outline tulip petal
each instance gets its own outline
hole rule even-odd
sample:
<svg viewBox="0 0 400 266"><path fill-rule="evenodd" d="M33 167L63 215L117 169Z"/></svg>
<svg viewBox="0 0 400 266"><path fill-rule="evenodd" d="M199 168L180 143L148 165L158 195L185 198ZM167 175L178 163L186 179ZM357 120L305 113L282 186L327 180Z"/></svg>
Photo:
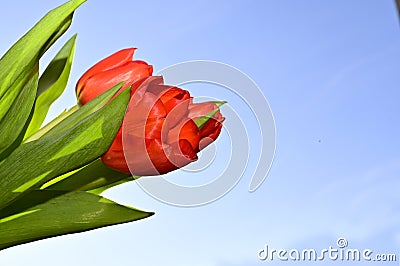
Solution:
<svg viewBox="0 0 400 266"><path fill-rule="evenodd" d="M171 145L172 146L172 150L171 152L166 154L169 161L174 167L174 168L170 170L170 171L183 167L192 162L197 160L198 158L196 152L193 148L191 144L186 139L182 139L177 142Z"/></svg>
<svg viewBox="0 0 400 266"><path fill-rule="evenodd" d="M193 148L190 142L185 139L181 139L180 141L179 139L179 149L180 151L179 156L183 155L184 156L184 160L180 161L180 163L179 167L182 167L188 164L189 163L194 161L198 159L196 152Z"/></svg>
<svg viewBox="0 0 400 266"><path fill-rule="evenodd" d="M163 150L169 147L163 147L163 145L159 139L152 139L146 140L129 135L125 135L124 148L125 155L127 159L127 163L132 174L142 176L150 176L162 174L158 169L171 169L172 165L165 156ZM153 162L154 161L157 165L157 167Z"/></svg>
<svg viewBox="0 0 400 266"><path fill-rule="evenodd" d="M127 48L129 49L124 49L117 52L107 57L100 61L85 72L79 80L76 87L76 91L77 95L79 95L83 86L89 78L96 74L97 73L109 70L120 66L132 60L134 53L137 48Z"/></svg>
<svg viewBox="0 0 400 266"><path fill-rule="evenodd" d="M222 123L217 120L213 119L209 119L205 125L200 129L200 142L199 149L201 150L203 149L210 144L215 140L216 140L220 133L222 128Z"/></svg>
<svg viewBox="0 0 400 266"><path fill-rule="evenodd" d="M113 169L115 169L121 172L126 173L130 173L128 166L127 166L123 150L122 141L122 127L121 127L118 132L113 142L108 150L101 158L104 164Z"/></svg>
<svg viewBox="0 0 400 266"><path fill-rule="evenodd" d="M222 123L225 118L221 115L219 107L227 102L205 102L203 103L195 104L191 104L189 107L189 112L188 117L192 119L196 123L199 128L202 128L207 121L212 118Z"/></svg>
<svg viewBox="0 0 400 266"><path fill-rule="evenodd" d="M205 116L215 110L219 108L218 107L214 102L202 102L204 103L199 103L191 104L189 107L189 118L194 119Z"/></svg>
<svg viewBox="0 0 400 266"><path fill-rule="evenodd" d="M187 101L187 102L187 106L180 108L185 108L187 111L189 103L188 99L190 98L190 95L188 91L175 87L170 87L161 95L160 99L163 103L168 113L179 104L186 101Z"/></svg>
<svg viewBox="0 0 400 266"><path fill-rule="evenodd" d="M169 130L168 135L168 141L166 142L171 143L178 142L181 140L185 140L191 144L192 148L197 150L198 145L200 140L199 131L198 127L197 126L192 120L188 119L185 120L187 121L183 121L178 125L172 129Z"/></svg>
<svg viewBox="0 0 400 266"><path fill-rule="evenodd" d="M106 91L110 88L123 81L125 82L122 89L127 87L131 85L137 81L143 78L150 76L152 73L152 67L145 62L136 60L126 63L120 67L109 70L102 72L96 74L87 79L83 85L82 89L78 95L78 99L81 104L85 104Z"/></svg>

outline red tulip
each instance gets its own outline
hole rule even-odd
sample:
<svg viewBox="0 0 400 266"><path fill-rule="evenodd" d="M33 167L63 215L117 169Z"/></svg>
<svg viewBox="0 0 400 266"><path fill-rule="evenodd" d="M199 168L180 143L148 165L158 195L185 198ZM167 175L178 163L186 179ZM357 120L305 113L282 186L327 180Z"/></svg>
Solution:
<svg viewBox="0 0 400 266"><path fill-rule="evenodd" d="M130 48L118 52L97 63L84 74L77 83L76 90L79 103L83 105L119 83L125 82L122 90L131 85L131 97L123 123L109 149L102 157L103 163L113 169L123 172L141 176L157 175L166 173L182 167L193 161L197 160L197 153L216 139L221 131L223 118L216 104L211 102L203 103L194 103L188 91L176 87L164 85L162 77L151 77L153 67L142 61L131 61L135 48ZM203 120L205 116L212 118ZM198 119L202 120L200 124Z"/></svg>
<svg viewBox="0 0 400 266"><path fill-rule="evenodd" d="M77 83L76 90L78 101L81 105L85 104L114 86L123 81L126 83L122 86L121 91L135 82L141 79L152 75L153 68L144 61L137 60L131 61L136 48L129 48L117 52L100 61L84 73Z"/></svg>
<svg viewBox="0 0 400 266"><path fill-rule="evenodd" d="M163 85L162 77L150 77L145 82L139 81L135 86L123 124L115 140L108 151L102 157L103 163L116 170L135 175L146 176L164 174L184 166L191 162L197 160L197 152L217 138L221 130L223 118L218 110L200 129L193 120L208 114L218 107L213 103L193 104L189 92L176 87ZM205 144L201 144L205 139Z"/></svg>

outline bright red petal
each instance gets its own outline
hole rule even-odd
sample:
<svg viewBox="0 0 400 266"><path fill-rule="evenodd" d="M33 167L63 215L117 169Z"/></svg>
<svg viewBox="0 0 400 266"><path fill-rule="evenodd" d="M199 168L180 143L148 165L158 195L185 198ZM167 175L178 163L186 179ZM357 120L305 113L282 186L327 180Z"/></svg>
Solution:
<svg viewBox="0 0 400 266"><path fill-rule="evenodd" d="M114 140L109 149L101 158L104 164L113 169L122 172L126 173L130 173L129 169L124 156L122 141L122 127L121 127L118 132Z"/></svg>
<svg viewBox="0 0 400 266"><path fill-rule="evenodd" d="M197 150L199 143L200 139L199 130L197 126L192 120L188 119L185 121L183 121L168 132L168 141L166 142L171 143L178 142L181 140L185 140L190 143L193 149Z"/></svg>
<svg viewBox="0 0 400 266"><path fill-rule="evenodd" d="M188 108L190 95L188 91L175 87L172 87L167 90L161 95L160 99L163 103L168 113L177 106L181 103L186 101L187 102L186 106L180 108L186 108L185 113Z"/></svg>
<svg viewBox="0 0 400 266"><path fill-rule="evenodd" d="M215 140L216 140L220 133L222 128L222 123L214 119L209 119L206 123L200 130L200 150L203 149L210 144Z"/></svg>
<svg viewBox="0 0 400 266"><path fill-rule="evenodd" d="M129 49L124 49L117 52L105 58L97 63L84 73L77 83L76 90L77 95L79 95L84 84L90 77L98 73L118 67L132 60L136 48L127 48Z"/></svg>
<svg viewBox="0 0 400 266"><path fill-rule="evenodd" d="M131 61L117 68L98 73L94 75L87 79L78 95L78 99L81 104L85 104L106 91L121 82L125 82L123 89L131 85L137 81L143 78L150 76L152 73L152 67L143 61Z"/></svg>

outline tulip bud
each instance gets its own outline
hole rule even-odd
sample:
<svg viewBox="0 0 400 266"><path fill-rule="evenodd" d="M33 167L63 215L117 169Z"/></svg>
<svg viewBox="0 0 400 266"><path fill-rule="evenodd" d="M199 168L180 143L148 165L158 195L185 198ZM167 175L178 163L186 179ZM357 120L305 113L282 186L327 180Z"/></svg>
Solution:
<svg viewBox="0 0 400 266"><path fill-rule="evenodd" d="M106 91L121 82L125 82L120 91L141 79L152 75L153 68L144 61L137 60L131 61L136 48L128 48L115 53L100 61L84 73L77 83L76 90L78 101L81 105L85 104Z"/></svg>

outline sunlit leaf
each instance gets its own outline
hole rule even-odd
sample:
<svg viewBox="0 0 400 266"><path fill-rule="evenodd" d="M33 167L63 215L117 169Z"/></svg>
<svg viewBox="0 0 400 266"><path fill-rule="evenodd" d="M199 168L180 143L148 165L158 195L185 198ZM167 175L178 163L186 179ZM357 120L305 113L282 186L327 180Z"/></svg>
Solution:
<svg viewBox="0 0 400 266"><path fill-rule="evenodd" d="M124 83L120 83L94 99L85 105L81 107L75 106L69 110L61 114L33 135L26 140L25 142L36 140L44 135L48 136L57 134L73 127L85 118L102 108L107 102L109 102L116 92L120 90Z"/></svg>
<svg viewBox="0 0 400 266"><path fill-rule="evenodd" d="M12 102L8 110L0 121L0 158L2 159L9 155L13 151L7 148L11 146L18 146L21 140L17 144L13 145L18 139L24 128L31 113L35 98L36 94L36 90L38 85L38 66L36 65L32 70L31 74L28 78L21 91Z"/></svg>
<svg viewBox="0 0 400 266"><path fill-rule="evenodd" d="M48 66L40 78L39 81L37 94L33 116L31 120L25 136L28 137L38 130L41 126L46 116L51 105L65 90L69 77L74 54L75 47L76 35L74 35L61 49Z"/></svg>
<svg viewBox="0 0 400 266"><path fill-rule="evenodd" d="M139 210L131 207L123 206L105 198L90 193L78 191L67 193L65 191L43 190L33 191L21 200L16 202L9 208L2 211L0 218L0 249L2 249L24 243L46 238L65 234L85 231L105 226L129 222L145 218L154 214L152 213Z"/></svg>
<svg viewBox="0 0 400 266"><path fill-rule="evenodd" d="M25 143L20 146L8 157L0 164L0 208L4 207L31 190L39 188L45 183L53 178L82 167L98 158L107 151L113 140L122 122L129 99L130 94L130 90L125 90L112 101L102 108L91 114L82 118L81 113L87 113L88 109L82 107L66 119L71 118L71 128L63 125L64 120L39 139ZM80 122L74 121L71 116L81 117ZM54 129L55 133L51 133Z"/></svg>
<svg viewBox="0 0 400 266"><path fill-rule="evenodd" d="M48 183L44 184L43 189L52 190L62 190L69 191L78 190L85 191L97 189L101 187L107 186L111 184L114 184L122 180L131 181L136 179L139 177L132 177L132 175L116 171L108 167L102 163L101 159L97 159L97 160L91 163L75 172L50 181Z"/></svg>
<svg viewBox="0 0 400 266"><path fill-rule="evenodd" d="M32 75L32 69L34 69L43 53L65 32L71 23L74 10L82 4L85 0L71 0L46 14L38 23L14 44L0 60L0 120L4 118L15 99L20 93L29 77Z"/></svg>

